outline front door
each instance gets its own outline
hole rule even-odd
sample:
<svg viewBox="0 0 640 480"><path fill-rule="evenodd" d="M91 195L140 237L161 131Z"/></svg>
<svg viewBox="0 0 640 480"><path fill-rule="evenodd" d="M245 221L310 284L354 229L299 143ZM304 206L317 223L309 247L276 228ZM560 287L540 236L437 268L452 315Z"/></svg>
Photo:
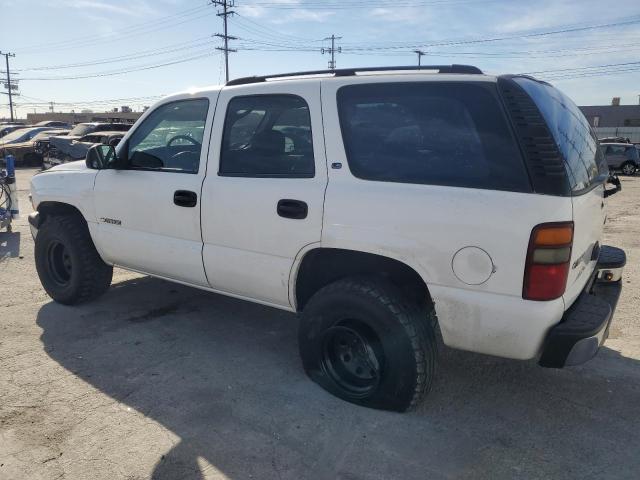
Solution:
<svg viewBox="0 0 640 480"><path fill-rule="evenodd" d="M202 260L202 244L200 226L201 185L205 175L208 146L215 98L191 98L167 102L157 107L145 117L119 149L119 156L126 152L127 163L123 168L100 170L95 181L95 207L98 224L96 245L107 261L123 267L196 285L207 286Z"/></svg>
<svg viewBox="0 0 640 480"><path fill-rule="evenodd" d="M203 258L209 283L216 290L278 306L289 307L289 277L294 260L303 248L320 242L322 223L323 202L327 179L320 100L320 82L307 80L299 83L286 81L223 89L219 98L209 160L209 172L203 186L202 223L204 247Z"/></svg>

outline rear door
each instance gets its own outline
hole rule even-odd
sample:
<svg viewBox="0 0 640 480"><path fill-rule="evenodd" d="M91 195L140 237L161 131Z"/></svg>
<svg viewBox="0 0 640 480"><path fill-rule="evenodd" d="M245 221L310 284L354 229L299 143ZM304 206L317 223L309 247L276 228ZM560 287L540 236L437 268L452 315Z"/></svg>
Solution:
<svg viewBox="0 0 640 480"><path fill-rule="evenodd" d="M286 308L290 306L288 289L290 271L296 257L303 248L320 241L321 235L324 193L327 181L320 99L320 83L315 80L283 81L223 89L219 98L209 157L209 170L203 185L202 210L203 259L209 284L216 290Z"/></svg>

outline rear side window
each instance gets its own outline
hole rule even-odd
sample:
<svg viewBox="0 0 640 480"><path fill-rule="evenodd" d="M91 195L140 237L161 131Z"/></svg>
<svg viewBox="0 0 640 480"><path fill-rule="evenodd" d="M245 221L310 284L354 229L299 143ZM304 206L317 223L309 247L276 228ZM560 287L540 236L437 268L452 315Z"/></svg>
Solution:
<svg viewBox="0 0 640 480"><path fill-rule="evenodd" d="M353 174L360 178L370 180L529 192L531 188L517 144L510 131L493 84L450 82L379 83L344 86L338 92L338 104L342 133L349 166Z"/></svg>
<svg viewBox="0 0 640 480"><path fill-rule="evenodd" d="M566 163L573 193L579 193L602 181L608 170L596 136L588 121L572 100L560 91L550 85L527 78L521 77L513 78L529 95L533 99L544 118Z"/></svg>
<svg viewBox="0 0 640 480"><path fill-rule="evenodd" d="M313 177L315 172L309 107L303 98L293 95L252 95L232 98L229 103L226 114L219 168L219 176L270 177L296 178L303 177Z"/></svg>

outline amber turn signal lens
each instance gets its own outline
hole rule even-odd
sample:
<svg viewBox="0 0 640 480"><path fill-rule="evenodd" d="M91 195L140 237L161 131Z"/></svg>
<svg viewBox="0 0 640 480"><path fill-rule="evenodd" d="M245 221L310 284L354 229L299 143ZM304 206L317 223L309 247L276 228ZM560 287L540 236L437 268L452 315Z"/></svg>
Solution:
<svg viewBox="0 0 640 480"><path fill-rule="evenodd" d="M573 225L569 224L553 226L545 226L536 230L535 234L534 245L537 246L552 246L567 245L572 243L573 235Z"/></svg>

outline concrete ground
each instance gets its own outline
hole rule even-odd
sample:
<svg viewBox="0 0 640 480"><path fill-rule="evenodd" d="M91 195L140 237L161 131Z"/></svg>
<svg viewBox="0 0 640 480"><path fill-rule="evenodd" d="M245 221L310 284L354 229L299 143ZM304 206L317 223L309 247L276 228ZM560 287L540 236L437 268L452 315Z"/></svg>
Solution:
<svg viewBox="0 0 640 480"><path fill-rule="evenodd" d="M628 259L624 291L607 342L596 358L583 366L560 370L541 369L533 362L511 361L444 349L433 392L417 412L399 414L368 410L335 399L305 377L296 348L296 317L284 312L117 270L111 290L100 300L77 308L53 304L41 289L34 267L33 244L24 215L12 234L0 232L0 479L324 479L527 478L636 479L640 474L640 329L638 322L640 273L637 261L640 255L640 178L623 178L623 192L610 198L606 242L626 248ZM18 176L22 213L28 213L27 189L32 170L20 170Z"/></svg>

